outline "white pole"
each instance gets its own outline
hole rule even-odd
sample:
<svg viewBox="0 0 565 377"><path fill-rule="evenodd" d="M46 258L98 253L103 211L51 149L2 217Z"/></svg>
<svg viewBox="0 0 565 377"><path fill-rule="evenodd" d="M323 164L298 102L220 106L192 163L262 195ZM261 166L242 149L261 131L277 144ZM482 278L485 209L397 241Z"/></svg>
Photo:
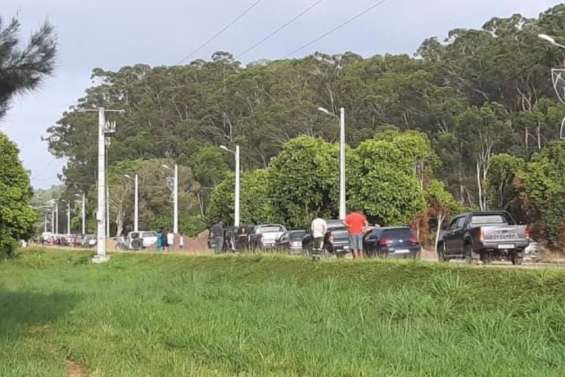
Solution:
<svg viewBox="0 0 565 377"><path fill-rule="evenodd" d="M98 110L98 159L98 167L97 210L97 254L92 261L96 262L103 262L107 260L106 251L106 205L105 201L106 197L106 192L105 188L106 184L105 179L105 136L104 132L105 126L105 113L104 108L100 107Z"/></svg>
<svg viewBox="0 0 565 377"><path fill-rule="evenodd" d="M138 204L139 196L138 198L139 193L138 188L138 176L136 173L134 180L134 192L135 190L134 196L135 194L134 203L134 231L136 232L138 231L139 211Z"/></svg>
<svg viewBox="0 0 565 377"><path fill-rule="evenodd" d="M71 203L67 202L67 235L71 235L71 211L70 204Z"/></svg>
<svg viewBox="0 0 565 377"><path fill-rule="evenodd" d="M340 172L339 211L339 219L344 220L346 216L346 191L345 156L345 111L343 107L340 110Z"/></svg>
<svg viewBox="0 0 565 377"><path fill-rule="evenodd" d="M234 216L234 227L240 227L240 150L239 145L236 145L235 154L235 193Z"/></svg>
<svg viewBox="0 0 565 377"><path fill-rule="evenodd" d="M52 208L51 213L51 233L55 234L55 212L54 208Z"/></svg>
<svg viewBox="0 0 565 377"><path fill-rule="evenodd" d="M48 232L47 231L48 226L47 223L48 219L47 221L47 212L45 212L44 215L44 233Z"/></svg>
<svg viewBox="0 0 565 377"><path fill-rule="evenodd" d="M85 235L86 233L86 197L84 192L83 191L82 198L81 212L82 218L82 235Z"/></svg>
<svg viewBox="0 0 565 377"><path fill-rule="evenodd" d="M175 164L174 169L174 194L173 192L174 200L174 211L173 232L174 234L178 234L178 166L179 165Z"/></svg>
<svg viewBox="0 0 565 377"><path fill-rule="evenodd" d="M58 202L56 202L55 205L55 234L59 234L59 213Z"/></svg>
<svg viewBox="0 0 565 377"><path fill-rule="evenodd" d="M106 196L106 237L110 237L110 225L111 221L110 206L110 194L109 190L108 173L108 154L106 149L106 159L105 163L106 163L105 169L106 175L106 192L105 190Z"/></svg>

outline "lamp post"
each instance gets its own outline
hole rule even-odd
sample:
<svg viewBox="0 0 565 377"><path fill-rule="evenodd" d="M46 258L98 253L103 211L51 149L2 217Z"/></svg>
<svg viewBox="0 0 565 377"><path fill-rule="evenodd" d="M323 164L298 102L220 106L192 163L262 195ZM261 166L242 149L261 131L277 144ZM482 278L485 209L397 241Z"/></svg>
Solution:
<svg viewBox="0 0 565 377"><path fill-rule="evenodd" d="M240 227L240 150L239 145L235 145L235 151L230 149L223 145L221 145L220 148L226 151L234 154L235 160L235 183L234 206L234 227Z"/></svg>
<svg viewBox="0 0 565 377"><path fill-rule="evenodd" d="M67 202L67 235L70 236L71 234L71 211L70 202Z"/></svg>
<svg viewBox="0 0 565 377"><path fill-rule="evenodd" d="M85 235L86 233L86 196L84 192L83 191L82 196L81 210L82 224L82 235Z"/></svg>
<svg viewBox="0 0 565 377"><path fill-rule="evenodd" d="M339 219L344 220L346 216L346 192L345 155L345 110L342 106L340 109L340 136L339 159ZM322 112L335 118L337 116L321 106L317 109Z"/></svg>
<svg viewBox="0 0 565 377"><path fill-rule="evenodd" d="M178 164L175 164L173 169L166 165L162 165L163 168L174 171L173 190L173 232L175 235L178 234Z"/></svg>
<svg viewBox="0 0 565 377"><path fill-rule="evenodd" d="M138 230L139 215L138 209L139 211L138 200L139 196L138 185L138 176L136 173L133 180L134 182L134 231L137 232ZM131 176L130 176L126 174L125 177L131 180Z"/></svg>
<svg viewBox="0 0 565 377"><path fill-rule="evenodd" d="M58 203L56 200L55 205L55 234L59 234L59 210Z"/></svg>

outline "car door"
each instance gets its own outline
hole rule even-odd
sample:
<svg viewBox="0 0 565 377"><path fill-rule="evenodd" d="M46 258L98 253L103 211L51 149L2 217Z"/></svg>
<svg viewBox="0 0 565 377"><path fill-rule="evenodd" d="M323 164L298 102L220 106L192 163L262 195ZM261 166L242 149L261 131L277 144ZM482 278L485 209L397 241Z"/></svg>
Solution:
<svg viewBox="0 0 565 377"><path fill-rule="evenodd" d="M449 232L449 240L447 244L448 253L451 255L463 255L463 249L465 225L468 216L461 216L456 219L457 221L451 224Z"/></svg>
<svg viewBox="0 0 565 377"><path fill-rule="evenodd" d="M459 227L462 222L464 223L465 216L460 216L453 219L448 228L443 238L445 247L448 254L457 254L457 236L459 233Z"/></svg>

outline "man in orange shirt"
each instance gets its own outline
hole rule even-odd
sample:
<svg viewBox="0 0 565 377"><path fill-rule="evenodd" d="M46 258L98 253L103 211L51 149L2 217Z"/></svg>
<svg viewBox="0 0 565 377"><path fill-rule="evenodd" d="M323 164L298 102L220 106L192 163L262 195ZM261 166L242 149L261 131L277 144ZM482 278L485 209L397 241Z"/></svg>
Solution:
<svg viewBox="0 0 565 377"><path fill-rule="evenodd" d="M344 222L348 230L349 236L354 258L361 258L363 255L363 236L365 231L368 226L368 222L364 214L360 211L353 211L347 215Z"/></svg>

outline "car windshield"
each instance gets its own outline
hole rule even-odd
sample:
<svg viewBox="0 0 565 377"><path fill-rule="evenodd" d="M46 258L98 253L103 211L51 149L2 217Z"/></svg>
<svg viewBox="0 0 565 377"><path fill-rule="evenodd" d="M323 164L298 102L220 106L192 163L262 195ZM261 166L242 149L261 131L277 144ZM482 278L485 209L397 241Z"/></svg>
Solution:
<svg viewBox="0 0 565 377"><path fill-rule="evenodd" d="M474 225L489 225L504 224L508 224L508 220L505 215L500 214L496 214L494 215L473 215L471 219L471 224Z"/></svg>
<svg viewBox="0 0 565 377"><path fill-rule="evenodd" d="M258 228L257 231L259 233L267 233L278 232L282 232L284 231L282 227L283 226L278 226L274 225L276 226L267 226Z"/></svg>
<svg viewBox="0 0 565 377"><path fill-rule="evenodd" d="M305 231L297 231L289 233L289 238L293 240L299 240L303 238L305 234Z"/></svg>
<svg viewBox="0 0 565 377"><path fill-rule="evenodd" d="M413 237L413 233L412 230L408 229L391 229L387 230L383 230L383 238L393 239L400 240L405 240L409 239Z"/></svg>

